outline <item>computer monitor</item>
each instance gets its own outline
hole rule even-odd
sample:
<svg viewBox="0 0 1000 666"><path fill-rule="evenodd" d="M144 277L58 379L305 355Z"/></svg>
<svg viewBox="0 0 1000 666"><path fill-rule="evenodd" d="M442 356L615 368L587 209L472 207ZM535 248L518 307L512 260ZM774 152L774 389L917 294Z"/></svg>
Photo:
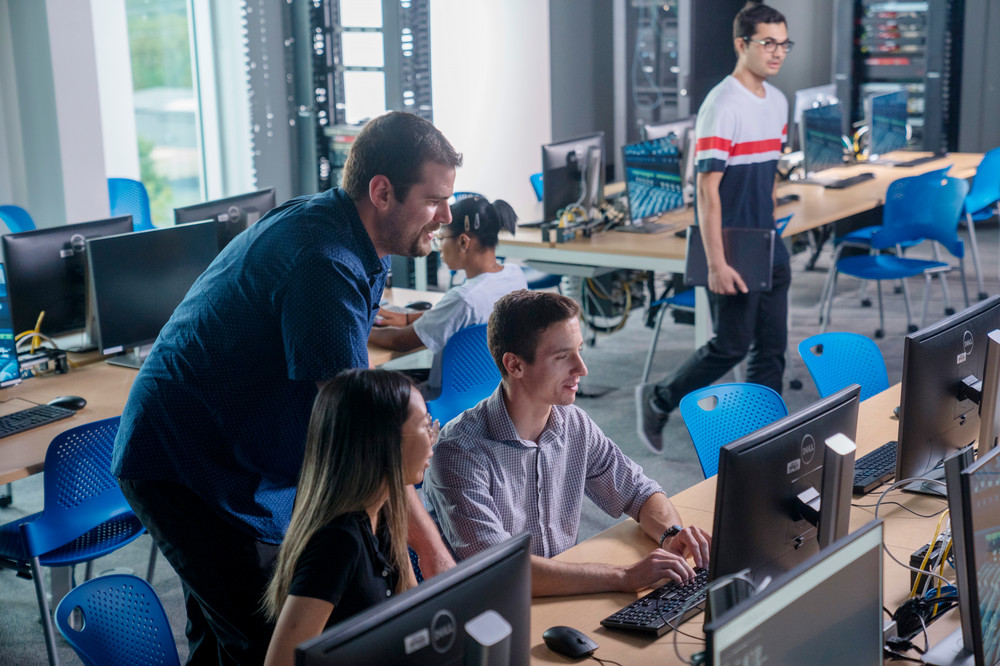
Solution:
<svg viewBox="0 0 1000 666"><path fill-rule="evenodd" d="M994 330L987 334L986 342L987 346L986 359L980 394L980 427L978 439L979 451L983 453L997 446L1000 433L1000 330Z"/></svg>
<svg viewBox="0 0 1000 666"><path fill-rule="evenodd" d="M548 222L555 221L560 210L576 202L590 215L590 209L603 201L605 158L605 143L603 131L542 146L543 182L543 208L544 220Z"/></svg>
<svg viewBox="0 0 1000 666"><path fill-rule="evenodd" d="M684 206L681 143L682 139L676 135L670 134L661 138L623 146L622 151L630 218L633 224L642 224L647 221L653 221L663 213Z"/></svg>
<svg viewBox="0 0 1000 666"><path fill-rule="evenodd" d="M849 664L853 666L881 666L883 650L883 526L881 521L873 521L805 561L758 593L707 624L705 628L708 664L718 666L753 664Z"/></svg>
<svg viewBox="0 0 1000 666"><path fill-rule="evenodd" d="M205 270L217 254L215 222L208 221L88 240L90 291L95 319L94 332L103 354L117 354L108 363L139 368L148 350L132 351L153 342L194 282Z"/></svg>
<svg viewBox="0 0 1000 666"><path fill-rule="evenodd" d="M687 132L695 128L696 120L696 116L689 116L691 117L659 124L642 124L642 134L645 141L648 141L665 137L672 134L679 137L684 137Z"/></svg>
<svg viewBox="0 0 1000 666"><path fill-rule="evenodd" d="M839 434L853 441L856 435L860 388L855 384L725 446L720 450L710 567L710 580L749 569L757 582L790 570L830 542L847 534L853 473L853 449L849 453L849 460L836 455L824 444ZM811 514L804 504L811 492L812 500L819 499L817 512Z"/></svg>
<svg viewBox="0 0 1000 666"><path fill-rule="evenodd" d="M15 338L16 333L14 329L7 294L4 266L0 266L0 389L20 383L20 369L17 354Z"/></svg>
<svg viewBox="0 0 1000 666"><path fill-rule="evenodd" d="M795 91L795 95L792 121L797 125L801 123L802 119L802 115L805 110L817 108L839 102L836 93L836 85L833 83L812 87Z"/></svg>
<svg viewBox="0 0 1000 666"><path fill-rule="evenodd" d="M455 567L392 599L388 600L328 629L318 637L302 644L296 650L296 665L313 666L339 664L508 664L528 664L530 657L530 607L531 601L530 536L524 533L461 562ZM494 640L483 641L484 634L494 634ZM495 643L492 648L483 648L484 643Z"/></svg>
<svg viewBox="0 0 1000 666"><path fill-rule="evenodd" d="M831 168L843 166L845 162L844 155L845 146L842 134L842 110L839 102L803 110L800 132L806 176Z"/></svg>
<svg viewBox="0 0 1000 666"><path fill-rule="evenodd" d="M942 477L941 462L949 454L973 443L979 434L979 397L969 378L983 379L986 362L987 334L1000 327L1000 296L994 296L907 336L904 341L904 349L897 445L896 480L927 476L932 473L938 478ZM938 486L919 483L906 487L912 491L942 494Z"/></svg>
<svg viewBox="0 0 1000 666"><path fill-rule="evenodd" d="M220 252L233 238L251 225L255 223L276 205L275 192L274 187L258 191L174 209L175 226L198 221L213 220L218 224L217 239Z"/></svg>
<svg viewBox="0 0 1000 666"><path fill-rule="evenodd" d="M41 311L45 313L40 326L40 332L52 336L84 331L88 323L85 252L87 239L132 232L132 216L123 216L108 219L65 225L6 235L1 237L7 272L7 284L14 329L18 332L35 329Z"/></svg>
<svg viewBox="0 0 1000 666"><path fill-rule="evenodd" d="M906 148L907 144L907 105L908 93L904 90L895 92L874 95L868 98L866 107L869 132L869 159L876 159L881 155Z"/></svg>

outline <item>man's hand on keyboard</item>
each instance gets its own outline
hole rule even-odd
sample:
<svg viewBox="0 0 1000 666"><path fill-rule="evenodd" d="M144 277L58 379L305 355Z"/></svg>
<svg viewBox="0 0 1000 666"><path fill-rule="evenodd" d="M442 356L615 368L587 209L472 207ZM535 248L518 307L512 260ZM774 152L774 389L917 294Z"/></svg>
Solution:
<svg viewBox="0 0 1000 666"><path fill-rule="evenodd" d="M679 583L693 578L696 574L684 556L657 548L640 561L624 570L623 591L637 592L652 586L663 580L671 580Z"/></svg>
<svg viewBox="0 0 1000 666"><path fill-rule="evenodd" d="M664 550L685 557L690 556L694 561L696 567L703 568L708 568L711 539L710 535L701 528L693 525L684 528L675 536L664 542Z"/></svg>

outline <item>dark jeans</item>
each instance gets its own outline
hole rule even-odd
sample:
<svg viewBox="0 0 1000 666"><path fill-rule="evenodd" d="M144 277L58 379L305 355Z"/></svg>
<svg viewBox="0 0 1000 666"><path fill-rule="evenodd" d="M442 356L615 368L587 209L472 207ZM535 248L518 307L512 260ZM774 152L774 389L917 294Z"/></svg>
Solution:
<svg viewBox="0 0 1000 666"><path fill-rule="evenodd" d="M748 358L746 381L767 386L781 394L787 344L788 293L790 282L790 267L787 263L774 266L772 274L772 289L728 296L708 292L713 320L714 337L687 359L673 375L657 384L655 391L657 405L666 411L674 409L686 394L712 384L746 357Z"/></svg>
<svg viewBox="0 0 1000 666"><path fill-rule="evenodd" d="M263 662L273 629L260 610L262 597L276 559L279 546L258 541L218 516L215 509L185 486L167 481L118 479L122 492L164 556L181 578L188 619L186 633L189 644L188 664L259 664Z"/></svg>

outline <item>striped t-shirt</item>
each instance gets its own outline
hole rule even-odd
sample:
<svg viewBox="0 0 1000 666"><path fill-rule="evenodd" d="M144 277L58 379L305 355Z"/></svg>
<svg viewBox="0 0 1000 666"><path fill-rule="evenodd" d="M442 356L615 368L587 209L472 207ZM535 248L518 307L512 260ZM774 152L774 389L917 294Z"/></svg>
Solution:
<svg viewBox="0 0 1000 666"><path fill-rule="evenodd" d="M765 97L758 97L730 75L709 92L699 110L696 127L696 162L698 172L725 172L719 186L723 227L774 229L774 209L772 196L778 160L787 138L788 105L784 94L770 84L764 81ZM783 243L775 242L774 264L788 263L789 258Z"/></svg>

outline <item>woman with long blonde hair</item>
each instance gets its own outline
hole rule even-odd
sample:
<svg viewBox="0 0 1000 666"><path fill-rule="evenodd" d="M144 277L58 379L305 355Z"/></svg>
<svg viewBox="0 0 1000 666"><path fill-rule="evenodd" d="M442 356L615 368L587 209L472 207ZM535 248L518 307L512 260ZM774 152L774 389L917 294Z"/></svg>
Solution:
<svg viewBox="0 0 1000 666"><path fill-rule="evenodd" d="M358 369L342 372L320 390L313 407L291 523L281 547L264 602L264 610L276 624L264 664L292 664L295 646L363 609L416 585L407 550L407 515L406 486L422 481L437 433L437 423L430 420L423 398L405 375L384 370Z"/></svg>

